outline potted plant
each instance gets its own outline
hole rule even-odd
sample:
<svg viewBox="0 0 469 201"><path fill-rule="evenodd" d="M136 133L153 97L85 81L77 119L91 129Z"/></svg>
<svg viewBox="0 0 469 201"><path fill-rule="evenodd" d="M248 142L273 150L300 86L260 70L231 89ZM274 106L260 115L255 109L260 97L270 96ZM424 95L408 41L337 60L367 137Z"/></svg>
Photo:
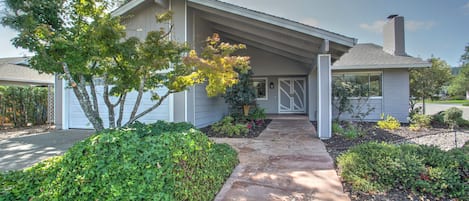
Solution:
<svg viewBox="0 0 469 201"><path fill-rule="evenodd" d="M239 79L237 83L231 87L227 89L224 96L225 102L229 104L232 112L236 114L241 112L242 109L242 114L246 117L248 117L251 106L255 104L255 91L251 80L252 72L253 71L249 70L245 73L240 72L242 71L238 71L239 75Z"/></svg>

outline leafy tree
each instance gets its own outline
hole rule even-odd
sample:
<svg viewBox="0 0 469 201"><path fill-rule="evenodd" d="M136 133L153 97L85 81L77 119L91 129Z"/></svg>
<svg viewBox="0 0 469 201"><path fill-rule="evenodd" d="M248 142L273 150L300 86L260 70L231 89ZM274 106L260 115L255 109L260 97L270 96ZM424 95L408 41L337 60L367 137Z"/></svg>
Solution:
<svg viewBox="0 0 469 201"><path fill-rule="evenodd" d="M227 88L227 90L224 96L225 102L230 105L230 113L235 114L243 114L243 106L248 105L254 105L256 100L255 91L252 82L251 77L253 73L250 69L247 73L240 73L238 83L237 83L231 87Z"/></svg>
<svg viewBox="0 0 469 201"><path fill-rule="evenodd" d="M455 78L452 82L449 88L449 93L454 95L459 94L466 94L466 99L469 99L469 45L465 47L465 52L461 57L461 59L462 65L458 75Z"/></svg>
<svg viewBox="0 0 469 201"><path fill-rule="evenodd" d="M416 68L410 70L410 85L411 105L415 104L413 97L417 98L422 100L424 105L423 110L425 107L425 102L424 102L426 98L432 98L432 96L439 93L444 85L448 83L452 79L450 67L445 61L438 58L432 58L428 60L432 65L428 68Z"/></svg>
<svg viewBox="0 0 469 201"><path fill-rule="evenodd" d="M199 59L195 51L191 51L187 58L182 57L189 51L187 45L171 41L168 36L172 29L151 31L147 35L146 39L142 41L134 37L126 38L125 27L120 24L120 18L111 16L108 10L114 6L113 1L105 0L53 0L49 1L35 0L5 0L7 13L1 20L2 24L18 31L19 35L12 40L15 46L27 49L36 54L31 59L30 63L32 67L42 72L57 74L66 80L76 96L86 116L96 130L105 129L99 113L98 99L103 98L108 109L109 127L113 128L129 124L155 109L172 93L182 91L195 84L208 81L207 92L212 96L223 93L225 88L237 82L237 73L233 70L234 66L241 66L245 69L249 69L249 58L230 56L234 51L246 47L242 45L231 45L227 43L221 43L218 35L209 38L207 46ZM132 91L137 91L138 95L127 122L123 124L124 108L127 94ZM151 92L153 103L151 107L138 113L144 92ZM167 23L171 18L171 13L167 12L156 16L156 23ZM104 92L100 98L96 92L97 81L103 82ZM167 87L168 91L160 95L155 90L162 87ZM115 102L110 101L112 96L117 97ZM114 113L118 107L118 119Z"/></svg>

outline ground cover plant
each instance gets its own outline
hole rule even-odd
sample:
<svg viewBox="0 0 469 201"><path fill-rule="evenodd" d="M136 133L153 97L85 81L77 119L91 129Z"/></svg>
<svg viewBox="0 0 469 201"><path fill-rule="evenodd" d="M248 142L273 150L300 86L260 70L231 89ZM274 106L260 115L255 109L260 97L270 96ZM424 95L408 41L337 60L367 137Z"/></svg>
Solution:
<svg viewBox="0 0 469 201"><path fill-rule="evenodd" d="M154 124L148 125L137 123L129 127L115 130L105 130L76 144L62 156L49 159L23 171L17 171L0 174L0 199L5 200L205 200L212 200L238 162L236 151L225 144L215 144L202 133L186 123L168 123L160 121Z"/></svg>
<svg viewBox="0 0 469 201"><path fill-rule="evenodd" d="M395 145L384 143L370 142L353 147L337 158L337 163L341 176L344 180L352 185L354 191L358 191L370 193L386 192L392 189L401 189L410 191L419 194L428 195L434 198L453 198L463 200L469 200L469 148L456 149L446 152L434 147L419 145L404 144L402 145Z"/></svg>

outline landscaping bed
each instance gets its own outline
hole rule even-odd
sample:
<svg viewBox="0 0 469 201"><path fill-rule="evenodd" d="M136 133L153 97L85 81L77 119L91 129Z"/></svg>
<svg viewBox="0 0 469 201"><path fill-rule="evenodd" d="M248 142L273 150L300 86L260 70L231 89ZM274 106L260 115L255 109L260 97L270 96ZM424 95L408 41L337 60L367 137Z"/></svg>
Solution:
<svg viewBox="0 0 469 201"><path fill-rule="evenodd" d="M264 119L262 124L259 124L250 128L248 133L240 135L228 135L225 133L215 131L212 129L212 125L199 129L209 137L221 137L240 138L253 138L257 137L265 130L272 120L270 119Z"/></svg>
<svg viewBox="0 0 469 201"><path fill-rule="evenodd" d="M205 135L188 123L169 123L161 121L148 125L136 123L127 128L112 130L105 130L86 139L74 145L62 156L53 157L24 170L0 173L0 200L212 200L238 163L237 152L226 144L216 144Z"/></svg>
<svg viewBox="0 0 469 201"><path fill-rule="evenodd" d="M324 141L327 150L336 163L337 165L337 160L340 155L355 146L365 144L372 142L384 142L390 144L405 144L409 143L413 144L432 145L436 146L444 150L449 150L455 148L454 133L449 131L447 128L428 128L417 130L418 131L411 129L409 125L404 125L395 130L387 130L378 128L376 123L360 123L355 127L359 127L362 133L358 136L352 138L348 136L337 134L333 134L331 139L325 140ZM453 200L449 198L437 198L430 194L416 194L402 186L396 188L392 188L385 192L377 193L378 192L370 193L353 189L352 184L344 181L343 183L344 191L348 192L352 200L419 200L423 199L436 200ZM457 135L458 147L461 147L465 143L469 143L469 130L458 130ZM336 170L340 173L339 169Z"/></svg>

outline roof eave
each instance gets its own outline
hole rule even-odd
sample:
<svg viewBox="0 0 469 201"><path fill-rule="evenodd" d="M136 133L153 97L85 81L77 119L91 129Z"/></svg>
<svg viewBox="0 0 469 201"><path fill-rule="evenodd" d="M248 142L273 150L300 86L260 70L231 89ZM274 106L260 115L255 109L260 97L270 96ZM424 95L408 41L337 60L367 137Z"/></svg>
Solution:
<svg viewBox="0 0 469 201"><path fill-rule="evenodd" d="M257 20L263 22L271 24L288 29L293 30L298 32L327 40L346 46L351 47L357 43L357 39L345 36L339 34L324 30L319 28L313 27L289 20L260 12L258 12L245 8L231 4L219 1L207 0L187 0L190 2L204 6L220 10L234 14Z"/></svg>
<svg viewBox="0 0 469 201"><path fill-rule="evenodd" d="M365 65L357 65L337 66L332 66L331 70L357 70L376 69L400 69L405 68L403 69L414 68L420 68L429 67L432 65L429 63L411 63L409 64L385 64Z"/></svg>
<svg viewBox="0 0 469 201"><path fill-rule="evenodd" d="M111 12L111 15L115 17L116 16L120 16L125 14L139 5L145 2L147 0L133 0L125 4Z"/></svg>

